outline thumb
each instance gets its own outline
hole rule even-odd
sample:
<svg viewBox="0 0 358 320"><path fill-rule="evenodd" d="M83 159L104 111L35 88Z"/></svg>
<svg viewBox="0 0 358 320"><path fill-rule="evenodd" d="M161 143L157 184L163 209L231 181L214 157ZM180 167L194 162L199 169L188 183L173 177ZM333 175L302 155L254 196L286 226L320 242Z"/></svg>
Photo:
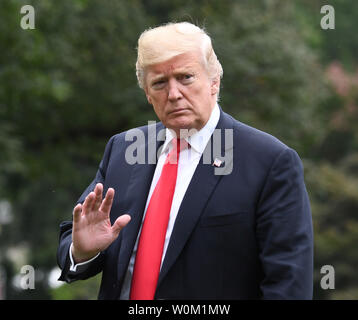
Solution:
<svg viewBox="0 0 358 320"><path fill-rule="evenodd" d="M114 233L116 237L117 237L120 231L129 223L131 219L130 215L126 214L123 215L117 218L112 227L112 233Z"/></svg>

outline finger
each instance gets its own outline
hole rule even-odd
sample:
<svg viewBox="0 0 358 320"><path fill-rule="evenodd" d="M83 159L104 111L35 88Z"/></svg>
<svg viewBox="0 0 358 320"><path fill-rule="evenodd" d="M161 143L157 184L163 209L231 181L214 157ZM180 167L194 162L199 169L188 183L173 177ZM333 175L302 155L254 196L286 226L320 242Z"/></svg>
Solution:
<svg viewBox="0 0 358 320"><path fill-rule="evenodd" d="M77 204L74 209L73 212L73 219L74 223L78 223L80 221L82 210L82 206L81 204Z"/></svg>
<svg viewBox="0 0 358 320"><path fill-rule="evenodd" d="M102 202L100 209L100 211L105 212L103 213L109 214L113 202L114 194L114 190L113 188L109 188L107 191L106 195L103 201Z"/></svg>
<svg viewBox="0 0 358 320"><path fill-rule="evenodd" d="M114 237L117 237L122 229L130 222L131 218L131 216L127 214L125 214L117 218L112 227L112 232Z"/></svg>
<svg viewBox="0 0 358 320"><path fill-rule="evenodd" d="M95 196L94 192L90 192L87 196L84 202L83 206L83 210L84 214L88 214L91 211L95 197Z"/></svg>
<svg viewBox="0 0 358 320"><path fill-rule="evenodd" d="M92 209L95 211L98 211L102 202L103 185L100 183L99 182L96 186L94 191L95 195L95 201L94 201Z"/></svg>

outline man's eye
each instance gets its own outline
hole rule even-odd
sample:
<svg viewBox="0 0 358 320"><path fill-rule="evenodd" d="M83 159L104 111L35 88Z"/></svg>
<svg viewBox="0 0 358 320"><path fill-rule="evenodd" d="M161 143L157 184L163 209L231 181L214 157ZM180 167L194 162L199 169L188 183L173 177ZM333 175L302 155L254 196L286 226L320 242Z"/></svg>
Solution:
<svg viewBox="0 0 358 320"><path fill-rule="evenodd" d="M153 88L160 88L164 86L165 82L164 80L158 80L160 81L155 81L152 85Z"/></svg>
<svg viewBox="0 0 358 320"><path fill-rule="evenodd" d="M193 79L193 75L191 74L186 74L182 76L181 79L183 82L188 83L192 81Z"/></svg>

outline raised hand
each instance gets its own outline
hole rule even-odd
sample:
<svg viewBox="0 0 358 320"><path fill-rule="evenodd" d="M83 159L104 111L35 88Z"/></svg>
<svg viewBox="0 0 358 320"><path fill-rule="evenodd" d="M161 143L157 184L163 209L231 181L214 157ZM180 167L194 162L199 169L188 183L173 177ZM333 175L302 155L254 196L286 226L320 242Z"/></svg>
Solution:
<svg viewBox="0 0 358 320"><path fill-rule="evenodd" d="M118 236L122 228L127 225L131 218L126 214L117 218L112 227L109 216L113 201L114 195L114 189L110 188L107 191L105 198L102 201L103 185L99 182L95 187L94 191L88 194L83 204L77 204L73 211L73 220L72 239L73 243L72 248L72 254L76 263L82 262L88 260L93 257L101 251L105 250Z"/></svg>

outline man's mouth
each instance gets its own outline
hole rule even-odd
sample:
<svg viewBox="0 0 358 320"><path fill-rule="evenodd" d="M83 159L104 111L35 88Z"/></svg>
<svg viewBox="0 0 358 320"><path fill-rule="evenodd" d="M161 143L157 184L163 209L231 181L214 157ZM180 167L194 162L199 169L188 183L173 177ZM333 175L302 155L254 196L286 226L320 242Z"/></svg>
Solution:
<svg viewBox="0 0 358 320"><path fill-rule="evenodd" d="M179 108L175 109L169 112L169 114L179 114L187 111L190 109L184 108Z"/></svg>

